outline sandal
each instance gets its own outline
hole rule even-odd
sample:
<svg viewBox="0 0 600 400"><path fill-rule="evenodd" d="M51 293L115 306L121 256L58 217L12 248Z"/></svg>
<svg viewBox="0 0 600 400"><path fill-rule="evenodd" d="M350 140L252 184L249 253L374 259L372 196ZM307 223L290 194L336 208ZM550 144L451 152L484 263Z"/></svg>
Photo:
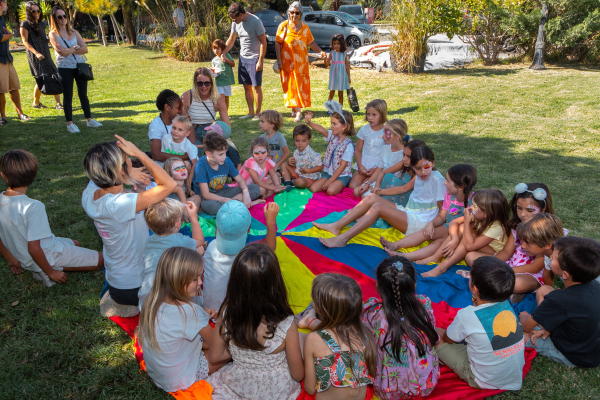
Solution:
<svg viewBox="0 0 600 400"><path fill-rule="evenodd" d="M57 103L55 107L57 111L58 110L64 110L64 108L61 103Z"/></svg>
<svg viewBox="0 0 600 400"><path fill-rule="evenodd" d="M460 269L462 270L457 270L456 273L460 275L464 278L469 279L470 277L470 271Z"/></svg>
<svg viewBox="0 0 600 400"><path fill-rule="evenodd" d="M25 122L31 120L31 117L28 116L24 114L20 114L18 117L21 121Z"/></svg>
<svg viewBox="0 0 600 400"><path fill-rule="evenodd" d="M33 104L32 107L33 108L40 109L44 109L49 108L41 102L37 104Z"/></svg>
<svg viewBox="0 0 600 400"><path fill-rule="evenodd" d="M9 122L4 118L0 118L0 126L6 125Z"/></svg>

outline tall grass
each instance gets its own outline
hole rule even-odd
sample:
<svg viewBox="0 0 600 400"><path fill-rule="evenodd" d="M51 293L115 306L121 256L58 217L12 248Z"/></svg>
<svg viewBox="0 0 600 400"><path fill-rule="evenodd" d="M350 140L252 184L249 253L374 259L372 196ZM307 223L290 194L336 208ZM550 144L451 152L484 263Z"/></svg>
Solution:
<svg viewBox="0 0 600 400"><path fill-rule="evenodd" d="M392 34L393 43L390 50L392 61L395 66L395 71L402 72L400 71L412 72L418 69L423 55L427 53L427 45L424 37L426 33L422 28L417 5L413 1L408 0L404 1L399 1L391 3L391 20L396 31Z"/></svg>
<svg viewBox="0 0 600 400"><path fill-rule="evenodd" d="M166 38L163 45L163 51L168 57L182 61L191 62L198 62L208 60L212 58L212 42L222 36L219 27L204 27L198 28L198 34L196 34L196 30L194 26L190 26L182 37Z"/></svg>

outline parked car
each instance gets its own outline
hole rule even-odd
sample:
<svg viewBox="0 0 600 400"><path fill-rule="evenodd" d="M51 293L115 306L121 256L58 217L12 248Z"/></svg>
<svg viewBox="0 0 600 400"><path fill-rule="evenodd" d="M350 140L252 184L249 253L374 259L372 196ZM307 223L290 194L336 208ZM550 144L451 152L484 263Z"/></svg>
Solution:
<svg viewBox="0 0 600 400"><path fill-rule="evenodd" d="M377 42L377 31L371 26L367 24L362 24L355 18L347 13L327 11L321 11L317 12L312 12L303 14L302 19L309 27L315 40L320 47L325 48L330 48L331 39L334 35L340 33L344 35L348 48L355 49L365 45Z"/></svg>
<svg viewBox="0 0 600 400"><path fill-rule="evenodd" d="M286 18L276 11L268 9L264 9L253 14L261 20L265 29L267 44L267 48L266 55L274 57L276 56L275 45L275 39L277 30L280 23L286 20ZM239 35L236 39L234 48L238 50L240 49Z"/></svg>
<svg viewBox="0 0 600 400"><path fill-rule="evenodd" d="M303 13L312 12L313 10L311 6L303 6L302 9Z"/></svg>
<svg viewBox="0 0 600 400"><path fill-rule="evenodd" d="M362 23L367 25L367 19L365 15L365 11L363 7L360 5L343 5L339 8L338 12L344 12L351 15Z"/></svg>

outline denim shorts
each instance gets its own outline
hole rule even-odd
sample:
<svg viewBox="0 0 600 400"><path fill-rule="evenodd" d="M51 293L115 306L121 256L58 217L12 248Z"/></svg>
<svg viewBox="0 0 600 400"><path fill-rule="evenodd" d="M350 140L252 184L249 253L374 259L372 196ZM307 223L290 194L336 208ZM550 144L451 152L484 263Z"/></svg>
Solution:
<svg viewBox="0 0 600 400"><path fill-rule="evenodd" d="M537 352L537 353L550 359L556 362L558 362L570 367L575 367L575 365L568 360L555 346L552 341L550 336L544 340L540 337L536 339L536 345L534 346L531 340L528 340L525 346L527 348L534 348ZM541 328L537 327L533 330L538 330Z"/></svg>
<svg viewBox="0 0 600 400"><path fill-rule="evenodd" d="M345 188L348 184L351 178L351 176L341 176L336 179L343 183L343 184ZM321 178L324 178L329 179L333 176L325 172L321 172Z"/></svg>

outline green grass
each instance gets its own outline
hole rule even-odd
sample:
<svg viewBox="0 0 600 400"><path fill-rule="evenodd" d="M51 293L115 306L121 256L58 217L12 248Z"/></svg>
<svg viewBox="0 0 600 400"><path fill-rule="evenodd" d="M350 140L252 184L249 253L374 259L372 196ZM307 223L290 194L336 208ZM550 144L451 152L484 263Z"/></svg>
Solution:
<svg viewBox="0 0 600 400"><path fill-rule="evenodd" d="M426 140L436 154L438 168L443 171L457 163L470 163L477 167L479 174L478 188L498 187L511 197L516 183L538 181L550 186L557 213L571 233L599 239L600 176L599 69L554 66L543 72L533 72L520 64L493 68L476 67L416 75L379 74L371 71L352 70L353 82L362 108L370 100L383 97L388 103L390 118L404 118L408 123L411 137ZM68 283L47 289L28 274L12 275L1 259L0 277L0 399L31 398L111 398L165 399L169 397L154 386L145 373L139 374L129 337L113 323L99 315L99 294L103 281L102 273L70 273ZM11 148L22 148L34 152L40 163L38 177L27 194L45 203L52 230L56 235L78 239L87 247L101 250L101 241L92 223L81 208L81 194L87 182L83 170L83 156L94 143L112 140L115 133L133 141L144 150L149 150L147 126L158 113L154 104L156 96L162 89L169 88L181 93L191 87L193 72L199 65L166 60L157 53L140 48L90 45L89 61L93 65L96 80L90 83L89 94L93 116L105 125L99 129L87 128L76 97L75 121L83 132L76 135L67 132L63 112L31 109L33 81L24 52L15 54L15 63L21 80L24 109L34 119L28 123L20 123L9 100L7 105L9 124L0 128L0 154ZM600 369L570 369L538 356L520 392L504 394L498 398L555 399L600 397ZM234 139L242 156L246 155L250 141L259 134L257 122L237 120L247 112L241 86L235 86L230 109ZM264 75L264 109L273 108L285 113L286 123L281 130L293 148L291 133L295 125L283 107L281 88L268 60ZM327 70L314 66L311 70L313 108L316 112L316 122L328 126L328 119L322 105L327 98ZM357 129L366 123L362 112L354 114ZM325 149L325 142L317 137L312 146L322 153ZM50 96L42 99L48 106L54 102Z"/></svg>

